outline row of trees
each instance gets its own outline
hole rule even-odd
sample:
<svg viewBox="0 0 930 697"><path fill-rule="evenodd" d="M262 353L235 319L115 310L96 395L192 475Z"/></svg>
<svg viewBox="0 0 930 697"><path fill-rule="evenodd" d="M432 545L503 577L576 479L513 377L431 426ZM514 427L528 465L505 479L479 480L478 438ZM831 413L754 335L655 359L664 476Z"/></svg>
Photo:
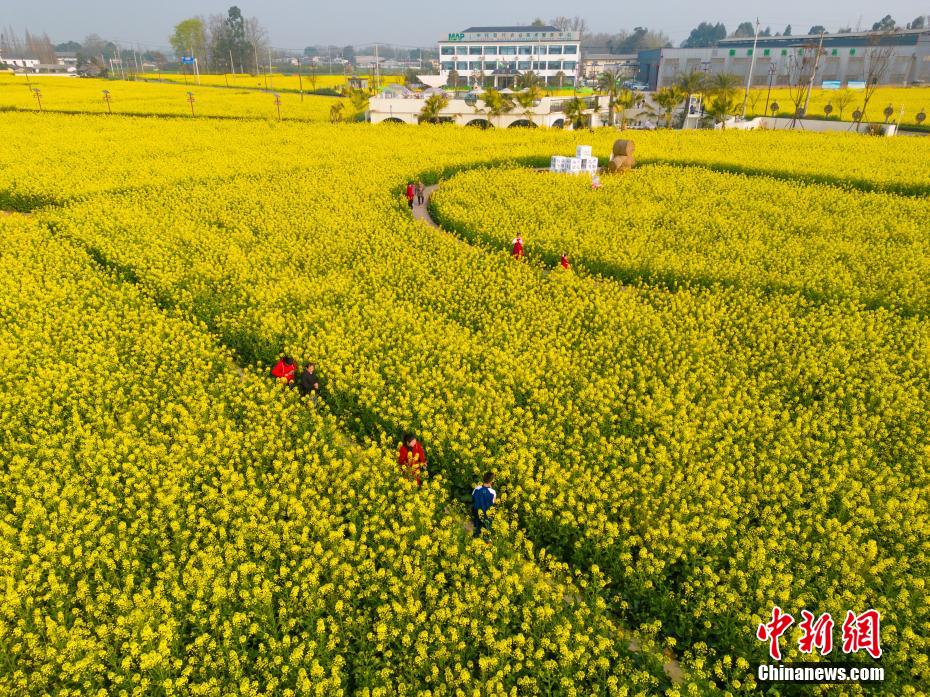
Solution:
<svg viewBox="0 0 930 697"><path fill-rule="evenodd" d="M752 22L746 21L739 24L736 30L728 36L725 24L718 22L702 22L690 32L688 38L683 41L681 46L685 48L714 47L724 38L749 38L755 35L755 26ZM914 29L920 29L927 26L927 17L919 16L902 28L889 14L872 25L872 30L886 32L901 28ZM760 37L783 36L792 36L793 28L789 23L782 32L772 33L771 27L767 27L759 32ZM814 25L808 30L807 35L816 35L822 33L828 33L824 25ZM840 27L836 33L848 33L852 31L852 27Z"/></svg>
<svg viewBox="0 0 930 697"><path fill-rule="evenodd" d="M200 68L206 72L247 72L258 73L265 54L269 49L268 33L256 17L245 18L238 6L231 6L226 15L215 14L205 18L201 16L186 19L178 23L168 41L178 56L191 56L197 59Z"/></svg>

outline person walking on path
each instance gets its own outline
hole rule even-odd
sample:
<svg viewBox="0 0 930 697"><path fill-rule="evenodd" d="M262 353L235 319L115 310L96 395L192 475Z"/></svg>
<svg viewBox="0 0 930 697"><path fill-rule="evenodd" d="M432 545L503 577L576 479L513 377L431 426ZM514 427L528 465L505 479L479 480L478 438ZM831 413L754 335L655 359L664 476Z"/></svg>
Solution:
<svg viewBox="0 0 930 697"><path fill-rule="evenodd" d="M298 386L301 394L305 396L310 395L314 404L318 400L320 388L320 379L318 375L315 371L315 363L308 363L301 374Z"/></svg>
<svg viewBox="0 0 930 697"><path fill-rule="evenodd" d="M522 236L518 235L512 242L512 255L514 259L521 260L524 258L524 252L523 241Z"/></svg>
<svg viewBox="0 0 930 697"><path fill-rule="evenodd" d="M490 512L496 501L497 492L492 488L494 481L494 476L491 471L484 474L482 485L474 488L472 494L472 512L473 534L476 538L481 536L482 530L491 531L492 522Z"/></svg>
<svg viewBox="0 0 930 697"><path fill-rule="evenodd" d="M402 473L406 478L416 481L418 487L422 486L422 477L427 473L427 462L424 449L413 434L409 433L405 433L403 437L398 456L398 463L401 467Z"/></svg>
<svg viewBox="0 0 930 697"><path fill-rule="evenodd" d="M285 380L288 384L292 384L294 380L296 372L296 365L292 357L285 355L276 363L271 372L272 376L276 378Z"/></svg>
<svg viewBox="0 0 930 697"><path fill-rule="evenodd" d="M415 189L417 204L421 206L424 204L424 194L425 188L423 182L418 180L416 184Z"/></svg>
<svg viewBox="0 0 930 697"><path fill-rule="evenodd" d="M568 270L570 268L570 264L567 255L562 252L560 260L560 266L564 269Z"/></svg>
<svg viewBox="0 0 930 697"><path fill-rule="evenodd" d="M406 197L408 202L408 206L412 209L414 204L415 189L414 185L411 181L406 188Z"/></svg>

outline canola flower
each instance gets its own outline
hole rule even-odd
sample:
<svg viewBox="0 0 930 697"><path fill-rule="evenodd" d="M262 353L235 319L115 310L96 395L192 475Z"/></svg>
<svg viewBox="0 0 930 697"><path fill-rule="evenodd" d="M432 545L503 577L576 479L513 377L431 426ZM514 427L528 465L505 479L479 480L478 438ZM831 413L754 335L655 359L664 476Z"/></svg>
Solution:
<svg viewBox="0 0 930 697"><path fill-rule="evenodd" d="M269 81L264 73L256 75L243 73L221 75L202 73L200 77L201 85L208 86L238 88L268 89L273 88L278 90L299 91L301 83L305 92L315 89L337 89L348 86L348 76L340 74L311 74L312 68L305 64L301 66L302 79L295 74L272 74ZM147 80L173 82L189 85L196 84L196 78L184 73L146 73L141 76ZM403 75L381 75L382 84L401 84L405 81ZM364 74L356 76L373 82L373 76Z"/></svg>
<svg viewBox="0 0 930 697"><path fill-rule="evenodd" d="M799 291L814 299L845 299L926 315L930 310L930 248L926 235L926 198L866 192L814 184L806 185L768 178L716 173L695 176L693 169L646 165L621 177L604 177L601 190L592 190L589 177L542 176L527 170L471 170L446 181L433 198L434 215L448 229L457 230L470 240L508 249L514 230L523 230L534 252L552 266L566 250L581 267L626 282L647 281L664 286L730 284L791 292Z"/></svg>
<svg viewBox="0 0 930 697"><path fill-rule="evenodd" d="M864 121L881 123L885 121L884 109L890 105L893 111L890 120L903 125L918 125L917 116L920 112L930 115L930 87L877 87L870 100ZM765 115L766 97L769 97L769 106L774 102L780 105L776 115L791 118L793 109L790 91L786 88L774 87L769 95L767 89L751 89L747 106L747 114L751 116L771 115L771 110ZM827 90L816 88L811 91L807 112L810 116L825 117L824 107L829 104L833 107L829 117L837 119L841 118L838 97L843 90ZM842 121L853 121L853 112L862 107L864 98L863 90L849 90L851 97L848 104L843 108ZM925 119L922 124L926 128L929 124Z"/></svg>
<svg viewBox="0 0 930 697"><path fill-rule="evenodd" d="M237 371L232 356L196 322L159 309L141 290L100 268L88 255L30 220L0 218L0 318L0 395L3 509L0 563L4 591L0 604L0 692L7 694L400 694L513 693L613 694L654 692L664 684L657 651L646 646L635 660L601 602L584 596L564 565L536 563L519 533L510 536L504 520L494 545L469 540L438 481L390 506L384 505L399 484L391 461L379 448L346 445L333 420L251 370Z"/></svg>
<svg viewBox="0 0 930 697"><path fill-rule="evenodd" d="M209 85L159 83L89 78L73 79L58 77L0 75L0 109L38 110L38 104L29 88L38 88L41 92L43 109L48 112L79 112L121 115L192 116L188 92L194 95L194 116L278 120L273 89L266 92L253 89L221 89ZM296 93L278 92L281 103L281 119L304 121L329 121L330 106L342 100L336 97L306 95L302 101ZM109 106L103 99L103 90L110 92Z"/></svg>
<svg viewBox="0 0 930 697"><path fill-rule="evenodd" d="M143 124L124 118L125 133L110 129L113 171L91 185L73 171L94 158L96 118L52 119L14 113L7 125L34 125L15 145L18 158L1 171L9 200L63 203L34 213L37 222L121 269L164 305L193 316L242 359L267 361L283 348L304 359L325 357L334 410L343 428L389 449L383 434L413 427L429 445L432 465L449 481L463 485L492 465L507 495L503 508L515 537L533 545L539 558L590 570L581 591L634 626L646 622L673 641L694 686L672 688L672 694L754 688L747 661L762 654L753 630L775 602L839 614L864 604L881 608L890 690L913 695L930 678L921 626L926 623L927 531L927 320L841 298L815 301L789 289L683 285L675 291L645 282L630 290L614 281L513 263L505 254L469 246L411 220L399 191L403 181L511 160L530 165L586 139L605 151L611 134L275 125L254 134L240 124L211 125L183 175L166 167L160 186L157 162L132 174L155 151L142 136L149 135L172 157L189 145L182 120ZM693 177L716 177L705 168L768 170L779 179L839 181L847 186L921 194L926 184L924 143L761 132L757 134L643 134L637 154L645 160L691 163ZM650 692L656 686L606 677L592 684ZM57 188L37 164L59 155ZM563 616L551 602L529 613L540 619ZM52 126L69 132L77 148L49 136ZM867 169L889 156L901 164L896 169ZM857 155L847 171L833 171L851 153ZM501 664L493 652L478 667ZM566 651L579 634L563 635ZM372 632L387 638L391 623ZM443 679L458 679L454 663Z"/></svg>

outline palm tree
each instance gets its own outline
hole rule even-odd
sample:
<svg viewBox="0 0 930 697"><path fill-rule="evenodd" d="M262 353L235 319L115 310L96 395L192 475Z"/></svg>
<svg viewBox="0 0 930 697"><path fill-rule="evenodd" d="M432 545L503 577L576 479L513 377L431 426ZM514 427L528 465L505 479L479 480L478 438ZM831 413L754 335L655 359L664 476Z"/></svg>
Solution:
<svg viewBox="0 0 930 697"><path fill-rule="evenodd" d="M487 89L482 96L482 100L485 105L486 112L491 118L498 117L498 127L500 127L500 117L504 114L510 112L513 108L513 102L505 95L495 89Z"/></svg>
<svg viewBox="0 0 930 697"><path fill-rule="evenodd" d="M735 111L735 102L732 96L727 97L722 94L717 94L713 99L710 105L706 110L706 113L713 118L715 122L722 124L722 128L725 128L725 123L728 115Z"/></svg>
<svg viewBox="0 0 930 697"><path fill-rule="evenodd" d="M693 71L679 77L677 85L682 92L685 93L687 100L686 109L690 108L690 104L692 95L703 92L704 76L702 73Z"/></svg>
<svg viewBox="0 0 930 697"><path fill-rule="evenodd" d="M518 75L516 82L517 86L522 89L535 87L539 88L541 83L541 79L538 74L531 70L530 70Z"/></svg>
<svg viewBox="0 0 930 697"><path fill-rule="evenodd" d="M542 95L541 89L537 86L531 86L515 94L514 98L517 104L521 107L523 115L526 116L532 126L535 125L533 121L532 108L538 104Z"/></svg>
<svg viewBox="0 0 930 697"><path fill-rule="evenodd" d="M734 100L735 96L741 85L741 79L736 75L729 73L719 73L711 78L707 86L707 91L713 95L722 98L725 103Z"/></svg>
<svg viewBox="0 0 930 697"><path fill-rule="evenodd" d="M637 95L631 91L626 89L621 89L616 98L615 104L619 109L621 117L621 128L626 128L627 110L632 108L637 102Z"/></svg>
<svg viewBox="0 0 930 697"><path fill-rule="evenodd" d="M560 70L556 73L555 77L558 82L558 88L561 89L563 88L564 80L567 76L564 72Z"/></svg>
<svg viewBox="0 0 930 697"><path fill-rule="evenodd" d="M609 70L602 73L598 76L598 90L608 98L608 125L613 125L614 119L614 111L616 106L619 93L623 90L622 83L622 74L617 70Z"/></svg>
<svg viewBox="0 0 930 697"><path fill-rule="evenodd" d="M583 100L577 96L563 103L563 110L565 117L563 124L563 129L569 121L575 129L583 125L585 104Z"/></svg>
<svg viewBox="0 0 930 697"><path fill-rule="evenodd" d="M682 101L684 97L684 93L677 87L673 86L660 89L653 97L654 100L665 112L666 129L670 127L672 112Z"/></svg>
<svg viewBox="0 0 930 697"><path fill-rule="evenodd" d="M448 105L449 101L448 97L444 94L434 94L427 98L421 111L419 117L419 122L439 123L440 119L440 112Z"/></svg>

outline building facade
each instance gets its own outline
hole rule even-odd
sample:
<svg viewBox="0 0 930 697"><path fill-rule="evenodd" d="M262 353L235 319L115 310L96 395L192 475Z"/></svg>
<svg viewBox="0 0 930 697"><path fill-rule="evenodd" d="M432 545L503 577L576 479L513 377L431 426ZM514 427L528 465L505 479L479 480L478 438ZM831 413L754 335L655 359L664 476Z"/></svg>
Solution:
<svg viewBox="0 0 930 697"><path fill-rule="evenodd" d="M820 38L819 34L799 36L760 37L755 49L755 61L753 61L753 37L721 40L716 47L686 49L682 48L665 48L639 52L639 80L654 90L674 84L684 73L701 72L709 76L725 73L737 75L746 83L752 65L751 85L755 87L768 86L770 78L774 87L788 85L797 70L797 57L806 52L816 51ZM865 32L825 35L814 83L817 87L825 82L843 85L865 81L869 71L870 52L877 47L888 47L891 52L888 68L881 77L880 84L899 85L930 84L930 29L917 29L885 33Z"/></svg>
<svg viewBox="0 0 930 697"><path fill-rule="evenodd" d="M582 60L582 75L588 79L594 79L604 72L613 72L623 77L633 78L637 75L639 67L638 54L617 54L585 53Z"/></svg>
<svg viewBox="0 0 930 697"><path fill-rule="evenodd" d="M438 42L440 66L440 73L447 81L467 85L482 84L501 89L514 86L517 77L523 73L534 72L548 85L570 86L575 84L580 68L580 32L562 31L552 26L503 26L499 27L472 27L460 32L450 33L446 40Z"/></svg>

